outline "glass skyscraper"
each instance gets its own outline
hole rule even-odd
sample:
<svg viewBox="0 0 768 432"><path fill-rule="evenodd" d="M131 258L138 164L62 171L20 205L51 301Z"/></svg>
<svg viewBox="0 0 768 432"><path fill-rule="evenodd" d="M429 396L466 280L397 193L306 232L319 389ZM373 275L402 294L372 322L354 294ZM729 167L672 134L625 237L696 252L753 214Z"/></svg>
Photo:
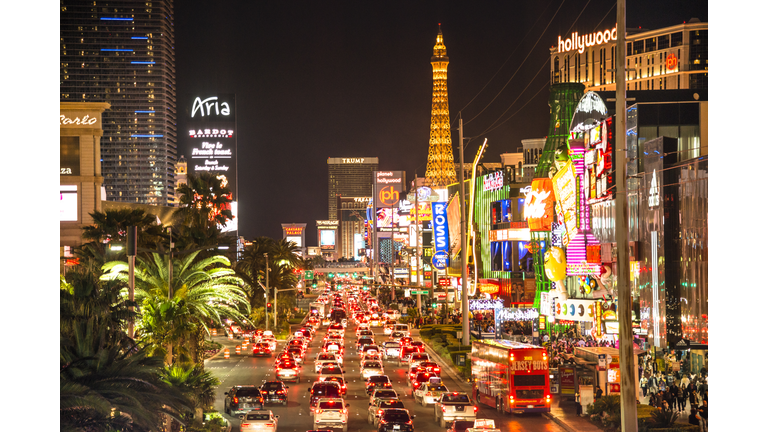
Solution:
<svg viewBox="0 0 768 432"><path fill-rule="evenodd" d="M142 0L94 1L60 0L60 102L109 102L112 108L103 113L103 134L101 141L102 171L107 200L157 205L170 205L174 196L174 168L177 157L175 57L173 0L153 1Z"/></svg>
<svg viewBox="0 0 768 432"><path fill-rule="evenodd" d="M338 197L368 197L372 195L373 177L373 172L378 169L378 157L342 158L327 158L328 170L328 220L338 220Z"/></svg>

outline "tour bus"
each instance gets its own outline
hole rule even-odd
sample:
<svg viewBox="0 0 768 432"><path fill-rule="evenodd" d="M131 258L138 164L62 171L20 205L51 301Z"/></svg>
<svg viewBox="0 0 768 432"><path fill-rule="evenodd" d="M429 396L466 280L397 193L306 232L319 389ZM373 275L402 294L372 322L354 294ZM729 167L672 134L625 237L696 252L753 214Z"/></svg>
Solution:
<svg viewBox="0 0 768 432"><path fill-rule="evenodd" d="M522 413L531 412L550 412L551 401L548 360L545 348L529 344L506 340L477 340L472 342L472 349L470 357L473 387L473 393L476 401L504 412Z"/></svg>

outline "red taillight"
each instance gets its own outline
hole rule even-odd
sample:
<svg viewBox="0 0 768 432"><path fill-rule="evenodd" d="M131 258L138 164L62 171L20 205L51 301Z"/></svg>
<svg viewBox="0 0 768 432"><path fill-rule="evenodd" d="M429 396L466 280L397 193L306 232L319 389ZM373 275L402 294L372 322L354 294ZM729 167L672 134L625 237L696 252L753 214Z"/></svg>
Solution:
<svg viewBox="0 0 768 432"><path fill-rule="evenodd" d="M391 387L391 384L389 383L385 383L384 386L387 387Z"/></svg>
<svg viewBox="0 0 768 432"><path fill-rule="evenodd" d="M241 428L246 427L251 425L248 423L241 423Z"/></svg>
<svg viewBox="0 0 768 432"><path fill-rule="evenodd" d="M266 424L265 425L265 426L270 427L274 426L274 424L272 423L268 423Z"/></svg>
<svg viewBox="0 0 768 432"><path fill-rule="evenodd" d="M474 412L477 413L479 409L480 408L476 406L472 407L474 408Z"/></svg>
<svg viewBox="0 0 768 432"><path fill-rule="evenodd" d="M441 408L443 412L446 412L446 408L447 407L443 406Z"/></svg>
<svg viewBox="0 0 768 432"><path fill-rule="evenodd" d="M236 405L238 403L238 399L235 395L235 397L233 397L233 401Z"/></svg>
<svg viewBox="0 0 768 432"><path fill-rule="evenodd" d="M382 414L383 410L381 409L379 409L377 413L377 416L380 416Z"/></svg>

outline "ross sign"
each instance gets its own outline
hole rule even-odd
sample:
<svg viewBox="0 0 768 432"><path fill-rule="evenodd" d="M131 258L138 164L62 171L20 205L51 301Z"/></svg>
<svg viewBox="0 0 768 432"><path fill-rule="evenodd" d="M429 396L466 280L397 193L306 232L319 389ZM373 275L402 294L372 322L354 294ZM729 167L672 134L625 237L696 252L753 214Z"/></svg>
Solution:
<svg viewBox="0 0 768 432"><path fill-rule="evenodd" d="M607 29L601 32L596 32L586 35L579 36L578 32L571 33L570 38L564 40L558 35L558 53L569 52L567 51L578 50L579 53L583 53L586 48L611 42L617 40L617 26L610 30Z"/></svg>
<svg viewBox="0 0 768 432"><path fill-rule="evenodd" d="M448 267L449 259L448 253L444 251L436 251L432 257L432 265L436 268L440 270L444 270Z"/></svg>
<svg viewBox="0 0 768 432"><path fill-rule="evenodd" d="M578 206L577 182L572 161L569 160L565 166L553 176L553 183L555 195L563 213L566 232L562 240L564 246L567 246L571 239L573 239L579 227Z"/></svg>
<svg viewBox="0 0 768 432"><path fill-rule="evenodd" d="M438 252L445 252L447 259L447 254L449 251L450 241L447 214L447 202L431 202L432 212L432 216L434 237L435 251Z"/></svg>
<svg viewBox="0 0 768 432"><path fill-rule="evenodd" d="M503 171L497 171L486 175L483 179L483 191L485 192L498 190L503 187Z"/></svg>

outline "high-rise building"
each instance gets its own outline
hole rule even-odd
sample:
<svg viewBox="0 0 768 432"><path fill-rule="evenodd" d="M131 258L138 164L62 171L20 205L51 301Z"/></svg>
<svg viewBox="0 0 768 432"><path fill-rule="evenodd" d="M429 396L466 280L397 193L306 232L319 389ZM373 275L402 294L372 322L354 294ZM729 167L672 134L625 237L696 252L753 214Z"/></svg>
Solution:
<svg viewBox="0 0 768 432"><path fill-rule="evenodd" d="M176 98L173 0L147 2L142 0L92 1L60 0L60 102L108 102L112 108L103 114L103 136L101 140L101 163L107 200L168 206L173 200L175 183L174 168L177 156L176 143Z"/></svg>
<svg viewBox="0 0 768 432"><path fill-rule="evenodd" d="M523 182L531 182L534 176L534 172L538 164L539 158L541 155L547 138L535 138L533 139L526 139L522 140L524 159L522 169L523 167Z"/></svg>
<svg viewBox="0 0 768 432"><path fill-rule="evenodd" d="M433 89L429 149L426 173L426 185L435 188L443 188L450 184L457 182L452 147L447 85L447 68L449 61L440 26L438 33L431 60L433 71Z"/></svg>
<svg viewBox="0 0 768 432"><path fill-rule="evenodd" d="M708 23L703 23L695 17L686 22L665 28L648 30L631 29L626 36L626 90L657 90L708 89ZM551 83L582 83L588 91L616 91L616 29L602 28L597 32L582 34L576 31L568 35L561 35L550 50L551 60Z"/></svg>
<svg viewBox="0 0 768 432"><path fill-rule="evenodd" d="M358 157L346 158L339 157L335 158L328 158L327 162L328 166L328 220L338 220L338 202L337 197L341 196L348 197L362 197L371 196L373 184L373 174L378 168L378 157Z"/></svg>

